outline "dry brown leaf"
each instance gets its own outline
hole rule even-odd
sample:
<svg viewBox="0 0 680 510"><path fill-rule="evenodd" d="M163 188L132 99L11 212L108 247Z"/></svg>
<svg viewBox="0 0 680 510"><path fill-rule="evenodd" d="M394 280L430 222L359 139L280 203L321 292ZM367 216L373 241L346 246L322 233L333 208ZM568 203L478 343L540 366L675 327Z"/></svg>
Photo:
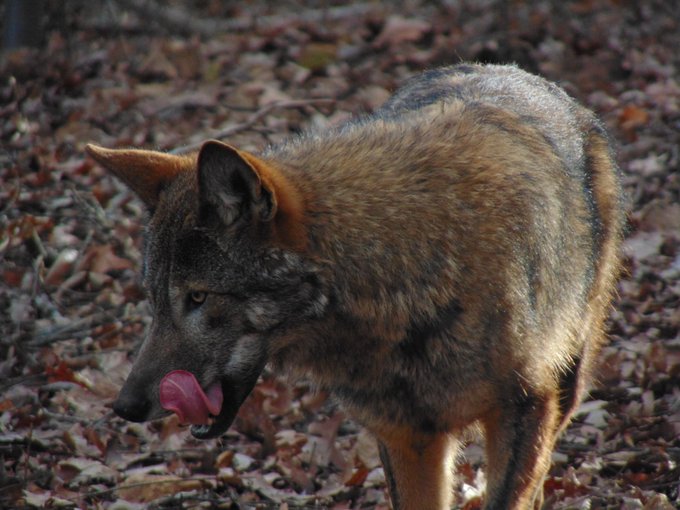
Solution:
<svg viewBox="0 0 680 510"><path fill-rule="evenodd" d="M130 501L147 503L163 497L187 491L198 490L208 488L214 483L212 479L204 478L195 478L187 479L170 475L165 475L147 474L139 473L139 474L128 476L123 483L118 486L117 491L120 496L125 499Z"/></svg>
<svg viewBox="0 0 680 510"><path fill-rule="evenodd" d="M92 141L111 147L174 148L203 140L225 127L245 124L265 104L283 99L336 98L336 103L267 113L228 140L242 148L255 150L288 138L292 132L338 127L357 113L376 108L395 87L417 71L464 60L515 61L561 83L600 115L615 142L631 209L631 234L608 346L604 349L593 398L604 403L581 413L559 443L547 485L554 484L549 504L556 509L595 507L661 510L679 505L678 470L670 467L680 429L677 380L680 376L680 237L677 220L680 87L676 67L680 20L664 14L661 0L652 0L651 15L630 2L583 1L568 9L569 23L545 0L519 3L504 16L500 0L481 7L473 2L407 2L395 9L372 1L369 14L302 22L291 18L284 6L254 0L245 8L222 2L193 2L185 18L219 18L250 27L201 40L169 30L126 9L103 12L47 2L48 41L44 49L10 52L0 62L0 274L0 379L3 390L0 411L3 486L0 508L26 503L56 507L82 501L93 508L147 508L149 501L131 502L105 491L126 477L170 484L167 506L184 478L218 468L214 483L188 492L187 507L214 501L241 507L320 505L335 509L364 508L387 509L384 477L375 446L356 424L339 418L332 401L311 393L307 384L292 385L269 378L253 392L231 430L219 440L198 442L173 418L149 424L128 423L114 417L109 407L130 367L131 353L147 327L148 311L133 268L139 268L144 209L136 198L83 155L83 144ZM480 444L467 446L456 502L467 510L481 508L484 470ZM99 461L117 473L113 480L96 464L56 464L69 458ZM242 475L231 466L236 453L252 460ZM295 14L304 18L312 3L300 2ZM93 195L104 210L93 211L85 196ZM187 0L175 0L172 7L187 8ZM241 476L260 481L247 487ZM267 29L259 22L273 18Z"/></svg>
<svg viewBox="0 0 680 510"><path fill-rule="evenodd" d="M431 29L430 23L416 18L408 19L398 15L392 15L387 20L382 30L374 42L374 46L378 47L391 46L396 46L405 42L414 42L419 40L425 33Z"/></svg>
<svg viewBox="0 0 680 510"><path fill-rule="evenodd" d="M71 272L78 257L78 250L71 248L66 248L60 252L45 277L45 283L48 285L59 285L65 278Z"/></svg>

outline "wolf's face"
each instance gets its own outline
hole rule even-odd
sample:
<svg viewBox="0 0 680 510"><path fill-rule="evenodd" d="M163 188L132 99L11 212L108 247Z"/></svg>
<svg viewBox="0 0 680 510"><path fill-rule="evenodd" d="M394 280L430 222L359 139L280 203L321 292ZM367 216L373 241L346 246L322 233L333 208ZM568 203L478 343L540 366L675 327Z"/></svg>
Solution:
<svg viewBox="0 0 680 510"><path fill-rule="evenodd" d="M285 188L263 163L218 142L207 142L195 161L140 151L107 151L96 148L88 149L96 159L123 179L146 203L152 213L147 232L144 258L143 281L153 312L153 321L114 407L116 413L130 421L147 421L175 411L183 422L192 423L192 433L199 438L216 437L229 427L243 401L253 388L270 354L272 338L288 333L298 324L322 314L327 302L314 267L303 255L298 206Z"/></svg>

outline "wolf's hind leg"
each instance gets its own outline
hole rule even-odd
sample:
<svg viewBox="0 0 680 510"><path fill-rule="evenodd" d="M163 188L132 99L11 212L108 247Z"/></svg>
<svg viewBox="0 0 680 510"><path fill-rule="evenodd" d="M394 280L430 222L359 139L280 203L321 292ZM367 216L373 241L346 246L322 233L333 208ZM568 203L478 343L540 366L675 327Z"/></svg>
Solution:
<svg viewBox="0 0 680 510"><path fill-rule="evenodd" d="M550 391L544 394L525 394L521 401L507 402L483 419L486 439L487 485L486 502L484 508L488 510L540 508L543 500L542 484L550 466L551 454L560 424L559 396L557 391Z"/></svg>

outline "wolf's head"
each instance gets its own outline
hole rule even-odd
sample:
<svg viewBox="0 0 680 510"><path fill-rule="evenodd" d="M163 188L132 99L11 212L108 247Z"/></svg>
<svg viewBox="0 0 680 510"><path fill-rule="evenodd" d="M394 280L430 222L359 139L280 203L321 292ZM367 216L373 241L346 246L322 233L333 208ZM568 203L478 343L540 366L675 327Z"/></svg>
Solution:
<svg viewBox="0 0 680 510"><path fill-rule="evenodd" d="M193 424L192 435L202 438L216 437L228 428L242 403L255 384L277 340L311 318L321 316L328 301L314 264L305 255L307 241L303 198L287 177L272 163L219 142L208 141L192 156L176 156L152 151L132 150L110 150L88 145L86 150L95 160L127 184L145 204L149 212L144 258L143 281L153 312L153 323L138 353L131 372L113 406L118 415L132 421L147 421L175 411L182 421Z"/></svg>

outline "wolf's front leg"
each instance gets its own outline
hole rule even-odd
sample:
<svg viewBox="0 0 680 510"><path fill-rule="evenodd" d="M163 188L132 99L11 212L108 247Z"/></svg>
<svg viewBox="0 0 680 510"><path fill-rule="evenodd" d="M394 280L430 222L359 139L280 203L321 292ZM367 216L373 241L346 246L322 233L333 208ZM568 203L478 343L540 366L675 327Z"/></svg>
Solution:
<svg viewBox="0 0 680 510"><path fill-rule="evenodd" d="M444 433L431 435L415 434L403 430L399 433L378 436L380 453L389 490L393 510L447 510L451 508L453 472L458 443L454 437Z"/></svg>

